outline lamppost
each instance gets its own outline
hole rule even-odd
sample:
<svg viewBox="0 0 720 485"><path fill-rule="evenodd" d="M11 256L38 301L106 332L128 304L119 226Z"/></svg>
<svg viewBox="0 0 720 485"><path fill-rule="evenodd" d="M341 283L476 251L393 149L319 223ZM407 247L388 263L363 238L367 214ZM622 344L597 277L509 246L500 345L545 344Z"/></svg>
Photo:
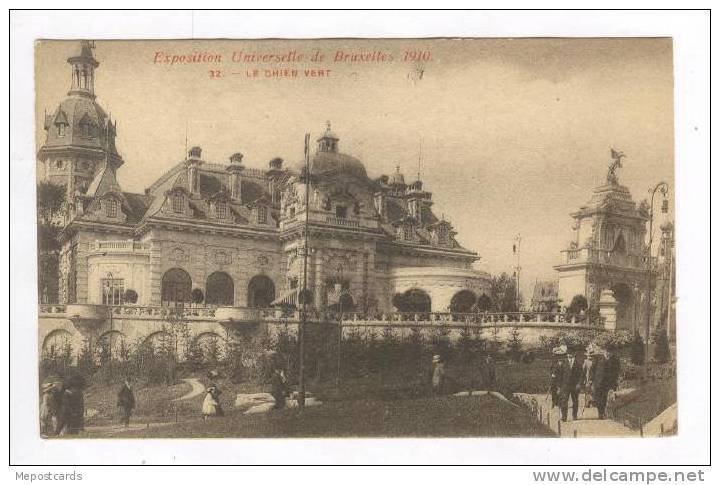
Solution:
<svg viewBox="0 0 720 485"><path fill-rule="evenodd" d="M638 301L640 292L639 285L636 281L633 286L633 300L634 304L633 317L633 335L637 331L638 325L638 314L637 316L638 310Z"/></svg>
<svg viewBox="0 0 720 485"><path fill-rule="evenodd" d="M651 195L649 214L649 236L647 250L647 291L646 314L645 351L645 359L646 365L649 361L649 345L651 324L652 314L651 316L652 294L652 275L653 271L652 264L652 251L653 229L654 207L654 201L655 195L659 192L663 198L661 209L662 213L668 213L668 204L667 193L669 189L668 184L661 180L654 188L650 189Z"/></svg>
<svg viewBox="0 0 720 485"><path fill-rule="evenodd" d="M105 301L109 316L109 322L110 330L108 334L108 362L111 376L112 374L112 357L113 349L112 351L113 325L113 312L112 305L114 298L114 277L112 272L108 272L104 287L105 297L106 295Z"/></svg>

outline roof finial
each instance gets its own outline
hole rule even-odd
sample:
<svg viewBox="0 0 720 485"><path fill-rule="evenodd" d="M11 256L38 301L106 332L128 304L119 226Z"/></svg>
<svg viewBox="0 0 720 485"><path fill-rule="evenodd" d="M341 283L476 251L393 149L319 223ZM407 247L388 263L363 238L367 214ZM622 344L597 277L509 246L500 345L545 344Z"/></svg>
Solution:
<svg viewBox="0 0 720 485"><path fill-rule="evenodd" d="M421 175L421 170L422 150L422 137L420 137L419 145L418 166L417 176L417 180L420 181Z"/></svg>
<svg viewBox="0 0 720 485"><path fill-rule="evenodd" d="M331 122L332 121L328 120L326 122L326 130L327 132L331 132Z"/></svg>

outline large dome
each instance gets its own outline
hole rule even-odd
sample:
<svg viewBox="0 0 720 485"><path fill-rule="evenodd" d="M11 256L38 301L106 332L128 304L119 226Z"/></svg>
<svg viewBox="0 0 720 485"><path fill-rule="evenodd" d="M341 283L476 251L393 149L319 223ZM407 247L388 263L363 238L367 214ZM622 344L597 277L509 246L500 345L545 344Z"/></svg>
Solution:
<svg viewBox="0 0 720 485"><path fill-rule="evenodd" d="M46 147L71 145L95 148L105 148L106 144L105 133L108 117L104 110L91 98L86 96L72 95L62 101L52 115L46 116L45 130L47 130ZM57 129L59 124L65 124L64 132ZM112 149L112 141L109 145Z"/></svg>
<svg viewBox="0 0 720 485"><path fill-rule="evenodd" d="M353 175L359 177L367 177L367 173L363 164L360 160L352 156L338 152L332 152L318 151L311 159L311 172L318 175L332 173L341 173Z"/></svg>

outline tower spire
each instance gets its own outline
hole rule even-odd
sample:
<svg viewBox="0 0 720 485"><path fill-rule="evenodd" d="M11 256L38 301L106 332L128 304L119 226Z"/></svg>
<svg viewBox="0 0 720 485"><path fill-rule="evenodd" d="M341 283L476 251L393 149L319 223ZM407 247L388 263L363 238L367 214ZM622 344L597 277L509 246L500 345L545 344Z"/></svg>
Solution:
<svg viewBox="0 0 720 485"><path fill-rule="evenodd" d="M68 94L72 95L75 94L88 96L94 98L94 70L99 66L99 62L94 58L92 51L95 46L94 41L81 40L75 54L66 60L71 66L71 88Z"/></svg>

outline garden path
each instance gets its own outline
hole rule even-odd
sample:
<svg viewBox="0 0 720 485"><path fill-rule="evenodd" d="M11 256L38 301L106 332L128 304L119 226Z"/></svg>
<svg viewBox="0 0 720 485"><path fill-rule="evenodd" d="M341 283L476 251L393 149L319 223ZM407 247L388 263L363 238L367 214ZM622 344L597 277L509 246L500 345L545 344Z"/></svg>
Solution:
<svg viewBox="0 0 720 485"><path fill-rule="evenodd" d="M578 420L562 422L559 408L553 407L547 394L530 394L529 396L535 399L538 407L537 411L541 419L550 429L561 437L577 438L588 437L641 437L640 430L634 430L618 422L608 418L603 420L598 419L597 409L593 407L585 407L585 396L582 392L580 396Z"/></svg>
<svg viewBox="0 0 720 485"><path fill-rule="evenodd" d="M181 380L187 383L191 386L191 391L180 397L173 400L174 401L179 401L191 399L197 396L202 394L205 390L205 386L196 378L184 378Z"/></svg>

